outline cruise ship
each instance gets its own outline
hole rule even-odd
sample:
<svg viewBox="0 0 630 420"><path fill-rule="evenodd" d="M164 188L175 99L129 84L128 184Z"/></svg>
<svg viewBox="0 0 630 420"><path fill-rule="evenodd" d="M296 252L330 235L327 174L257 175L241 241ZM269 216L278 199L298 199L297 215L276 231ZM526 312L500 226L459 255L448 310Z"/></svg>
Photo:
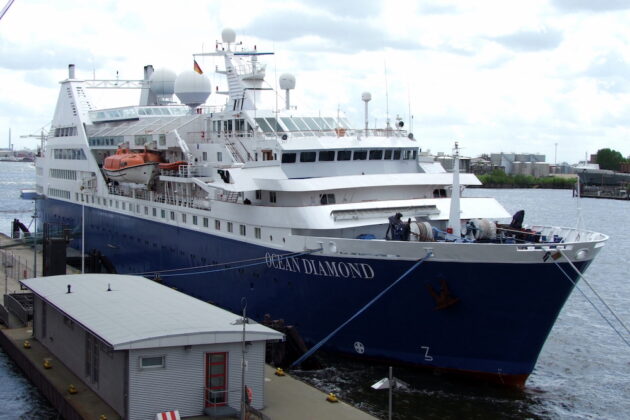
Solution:
<svg viewBox="0 0 630 420"><path fill-rule="evenodd" d="M106 257L120 274L142 274L195 297L238 313L245 297L248 315L259 322L268 317L296 326L307 345L325 342L324 348L363 359L467 373L516 386L524 384L559 313L583 271L589 266L608 238L604 234L572 228L521 225L518 215L504 225L495 222L513 217L493 198L465 198L460 193L466 186L481 184L474 175L443 170L399 120L381 129L353 128L345 117L299 111L289 101L296 79L290 74L281 75L277 91L265 84L264 52L243 47L232 30L225 29L213 52L193 55L195 68L180 74L146 65L141 80L86 80L78 77L72 64L62 82L51 128L36 166L39 216L43 222L84 233L75 235L70 245L85 252L96 250ZM91 88L139 88L138 105L105 109L95 107L88 94ZM197 63L204 56L221 62L215 73L228 81L225 89L214 88ZM261 95L277 95L278 109L258 109ZM220 108L205 105L210 94L226 96ZM367 117L370 93L363 94Z"/></svg>

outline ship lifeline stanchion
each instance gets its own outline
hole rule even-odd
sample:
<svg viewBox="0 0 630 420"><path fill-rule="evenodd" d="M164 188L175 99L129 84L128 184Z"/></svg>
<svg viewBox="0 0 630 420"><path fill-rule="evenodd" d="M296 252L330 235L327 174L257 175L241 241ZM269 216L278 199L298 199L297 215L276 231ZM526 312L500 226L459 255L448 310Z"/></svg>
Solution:
<svg viewBox="0 0 630 420"><path fill-rule="evenodd" d="M415 263L404 273L397 279L363 307L337 328L298 359L289 366L292 368L300 364L314 353L328 341L344 327L370 307L370 306L377 301L392 288L428 259L433 256L433 250L428 250L426 255Z"/></svg>

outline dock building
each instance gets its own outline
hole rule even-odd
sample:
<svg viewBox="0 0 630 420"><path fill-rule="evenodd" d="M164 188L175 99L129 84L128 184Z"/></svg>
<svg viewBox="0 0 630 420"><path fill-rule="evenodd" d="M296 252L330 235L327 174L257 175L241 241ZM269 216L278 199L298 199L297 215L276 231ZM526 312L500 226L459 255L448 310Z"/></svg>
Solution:
<svg viewBox="0 0 630 420"><path fill-rule="evenodd" d="M242 317L181 293L142 277L125 275L85 274L33 278L21 282L34 293L33 314L33 336L124 419L153 419L158 412L178 410L182 417L201 415L240 409L242 370L252 407L262 409L264 404L264 361L266 340L282 340L282 333L252 322L246 323L244 338Z"/></svg>

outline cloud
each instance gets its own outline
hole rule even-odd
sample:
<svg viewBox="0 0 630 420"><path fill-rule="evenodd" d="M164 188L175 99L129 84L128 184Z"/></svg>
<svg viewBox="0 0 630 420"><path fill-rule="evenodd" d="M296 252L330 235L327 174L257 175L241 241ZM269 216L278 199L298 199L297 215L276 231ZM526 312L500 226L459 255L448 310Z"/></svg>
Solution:
<svg viewBox="0 0 630 420"><path fill-rule="evenodd" d="M317 50L355 52L366 50L376 50L386 48L407 50L424 49L418 42L391 38L382 30L367 22L341 17L332 17L320 14L311 14L293 10L275 10L263 14L244 28L249 33L255 33L257 37L269 39L278 42L284 42L308 39L310 47ZM313 43L313 37L326 42Z"/></svg>
<svg viewBox="0 0 630 420"><path fill-rule="evenodd" d="M490 37L489 39L498 43L509 49L522 52L529 52L555 49L560 45L563 39L562 32L548 28L544 28L536 31L525 30L506 35L495 37Z"/></svg>
<svg viewBox="0 0 630 420"><path fill-rule="evenodd" d="M88 67L92 66L87 57L91 57L92 53L85 49L61 45L43 44L38 45L28 44L17 45L5 40L0 40L0 68L22 71L27 70L34 70L57 69L62 68L71 63Z"/></svg>
<svg viewBox="0 0 630 420"><path fill-rule="evenodd" d="M626 0L552 0L552 4L557 8L563 10L573 12L585 11L590 12L604 12L630 9L630 3Z"/></svg>
<svg viewBox="0 0 630 420"><path fill-rule="evenodd" d="M610 52L606 55L597 57L595 60L584 73L585 76L598 80L598 85L601 89L610 93L625 93L630 91L630 64L626 61L619 54Z"/></svg>
<svg viewBox="0 0 630 420"><path fill-rule="evenodd" d="M381 1L377 0L302 0L302 3L310 6L314 8L327 11L336 16L359 18L378 16L381 10Z"/></svg>

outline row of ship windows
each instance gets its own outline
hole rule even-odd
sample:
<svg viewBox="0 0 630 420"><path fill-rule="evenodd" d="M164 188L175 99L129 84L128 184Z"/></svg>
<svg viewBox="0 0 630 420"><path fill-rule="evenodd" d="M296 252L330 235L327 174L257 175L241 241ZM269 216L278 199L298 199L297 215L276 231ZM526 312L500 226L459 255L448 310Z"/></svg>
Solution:
<svg viewBox="0 0 630 420"><path fill-rule="evenodd" d="M75 160L86 160L86 157L82 149L53 149L53 155L54 159Z"/></svg>
<svg viewBox="0 0 630 420"><path fill-rule="evenodd" d="M141 207L144 207L144 215L148 216L151 208L151 216L173 221L177 221L178 212L170 210L162 209L136 204L135 210L133 204L112 199L101 199L101 197L95 197L91 195L75 193L75 201L89 202L108 207L125 210L137 214L141 214ZM200 217L196 215L191 215L184 213L179 213L179 220L185 224L191 223L192 225L199 226L200 219L204 228L209 228L210 224L209 218L205 217ZM247 225L239 224L239 234L243 236L247 236ZM234 226L233 222L226 222L226 229L228 233L234 233ZM254 238L261 239L261 227L254 227ZM221 224L221 220L214 219L214 228L219 231L222 230ZM70 193L65 190L66 196L50 194L50 191L55 189L49 188L49 194L57 197L70 199ZM190 215L190 222L188 221Z"/></svg>
<svg viewBox="0 0 630 420"><path fill-rule="evenodd" d="M75 136L79 133L76 126L72 126L68 127L54 128L53 137L60 137Z"/></svg>
<svg viewBox="0 0 630 420"><path fill-rule="evenodd" d="M77 171L73 170L61 169L57 169L51 168L50 171L50 177L54 178L70 180L76 180L77 178Z"/></svg>
<svg viewBox="0 0 630 420"><path fill-rule="evenodd" d="M417 157L417 151L414 149L388 149L382 150L358 150L318 151L309 151L299 152L299 162L330 161L369 160L415 160ZM296 163L298 152L282 153L282 163Z"/></svg>

